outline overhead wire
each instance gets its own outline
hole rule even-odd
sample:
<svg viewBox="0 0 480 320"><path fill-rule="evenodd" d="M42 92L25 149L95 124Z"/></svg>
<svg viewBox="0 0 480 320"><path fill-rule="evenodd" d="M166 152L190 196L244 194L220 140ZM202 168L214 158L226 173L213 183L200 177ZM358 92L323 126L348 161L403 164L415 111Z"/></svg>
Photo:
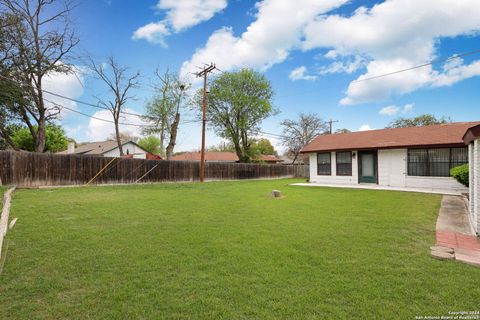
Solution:
<svg viewBox="0 0 480 320"><path fill-rule="evenodd" d="M476 50L470 52L454 55L448 58L444 59L439 59L430 61L430 62L415 66L383 74L370 77L356 80L351 82L352 83L357 83L367 81L384 77L404 72L409 71L420 68L444 62L446 62L463 57L474 54L480 53L480 50Z"/></svg>
<svg viewBox="0 0 480 320"><path fill-rule="evenodd" d="M77 103L89 106L96 108L110 111L110 108L104 107L87 102L62 95L51 91L42 89L41 91L50 95L68 100ZM43 100L55 105L60 108L65 109L78 114L97 120L112 123L116 123L112 120L100 118L65 106L44 97L43 96ZM123 122L119 122L120 125L141 127L154 128L156 127L152 125L136 124ZM153 120L157 120L157 118L124 111L121 111L122 114L136 116L142 118L149 118ZM186 120L182 120L179 124L197 122L200 120L191 119ZM3 75L0 75L1 78L11 81L15 83L20 84L19 82L11 78L7 77ZM37 90L33 85L29 86Z"/></svg>
<svg viewBox="0 0 480 320"><path fill-rule="evenodd" d="M355 84L372 80L389 76L417 69L436 64L449 61L467 56L480 53L480 49L468 52L457 54L447 58L441 59L437 59L418 65L407 68L394 71L390 72L369 77L368 78L358 79L350 82L350 84ZM280 95L277 97L283 97L298 96L299 93L292 94ZM315 92L313 91L306 91L301 93L302 94Z"/></svg>

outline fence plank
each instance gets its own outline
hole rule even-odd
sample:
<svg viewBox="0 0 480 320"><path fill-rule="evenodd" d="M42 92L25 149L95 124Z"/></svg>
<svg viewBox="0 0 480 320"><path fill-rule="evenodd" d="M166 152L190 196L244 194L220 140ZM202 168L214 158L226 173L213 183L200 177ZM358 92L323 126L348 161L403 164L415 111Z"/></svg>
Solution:
<svg viewBox="0 0 480 320"><path fill-rule="evenodd" d="M20 187L30 187L64 185L84 185L97 174L113 158L83 156L77 155L61 155L8 151L0 151L0 185L16 185ZM151 170L142 180L142 182L168 182L199 181L199 161L173 161L118 158L95 179L94 184L111 184L133 183ZM308 165L258 164L252 164L217 162L206 162L206 180L258 179L263 178L308 177Z"/></svg>

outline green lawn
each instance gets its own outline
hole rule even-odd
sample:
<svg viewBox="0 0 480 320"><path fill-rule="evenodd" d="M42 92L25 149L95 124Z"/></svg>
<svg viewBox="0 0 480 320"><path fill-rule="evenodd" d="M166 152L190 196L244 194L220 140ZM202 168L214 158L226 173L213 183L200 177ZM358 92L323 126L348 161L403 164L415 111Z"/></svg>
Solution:
<svg viewBox="0 0 480 320"><path fill-rule="evenodd" d="M480 305L480 269L456 262L434 260L429 255L429 246L434 243L434 227L441 196L383 191L293 187L286 185L293 180L270 181L220 182L202 184L173 184L138 186L74 188L47 190L19 190L14 194L11 218L18 217L17 223L7 236L9 244L8 254L0 281L0 319L333 319L410 319L423 315L440 316L452 311L478 310ZM272 189L283 190L284 198L272 199L267 196Z"/></svg>
<svg viewBox="0 0 480 320"><path fill-rule="evenodd" d="M4 194L7 190L9 188L2 186L0 186L0 211L2 208L3 204L3 200Z"/></svg>

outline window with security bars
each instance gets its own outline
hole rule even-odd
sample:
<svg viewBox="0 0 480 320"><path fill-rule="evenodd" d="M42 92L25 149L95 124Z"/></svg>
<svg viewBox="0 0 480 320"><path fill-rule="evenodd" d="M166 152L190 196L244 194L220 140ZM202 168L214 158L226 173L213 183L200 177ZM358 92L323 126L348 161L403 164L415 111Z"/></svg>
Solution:
<svg viewBox="0 0 480 320"><path fill-rule="evenodd" d="M408 175L413 176L449 177L451 168L468 163L468 148L462 147L458 148L443 148L421 149L408 149Z"/></svg>
<svg viewBox="0 0 480 320"><path fill-rule="evenodd" d="M317 156L317 174L320 175L331 175L331 154L329 153L318 153Z"/></svg>
<svg viewBox="0 0 480 320"><path fill-rule="evenodd" d="M352 174L352 152L348 151L349 152L337 152L336 155L336 174L340 176L351 176Z"/></svg>

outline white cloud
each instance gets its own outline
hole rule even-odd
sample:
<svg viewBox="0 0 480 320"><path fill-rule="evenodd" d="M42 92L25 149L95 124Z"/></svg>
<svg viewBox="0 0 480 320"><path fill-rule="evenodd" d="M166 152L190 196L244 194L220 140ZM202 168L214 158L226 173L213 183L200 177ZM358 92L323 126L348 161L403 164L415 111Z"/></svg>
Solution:
<svg viewBox="0 0 480 320"><path fill-rule="evenodd" d="M160 0L157 5L158 9L167 11L167 20L174 30L175 32L179 32L196 25L202 22L210 19L218 12L226 8L227 6L227 0Z"/></svg>
<svg viewBox="0 0 480 320"><path fill-rule="evenodd" d="M366 60L359 55L355 55L352 59L348 59L348 58L343 61L336 61L326 66L321 67L319 71L319 75L320 74L346 73L350 74L365 66ZM328 54L332 51L329 51L326 56L329 55L329 58L333 57L333 54ZM337 56L335 53L335 57Z"/></svg>
<svg viewBox="0 0 480 320"><path fill-rule="evenodd" d="M170 33L167 27L164 22L159 22L153 23L153 22L141 27L135 31L132 38L136 40L144 39L152 43L161 44L162 46L166 46L165 39L164 41L165 36L169 35Z"/></svg>
<svg viewBox="0 0 480 320"><path fill-rule="evenodd" d="M114 124L109 122L104 121L92 118L91 117L88 124L87 135L90 141L100 141L107 140L115 131ZM141 126L120 125L120 132L128 134L134 136L141 136ZM123 115L120 122L125 123L139 125L145 125L141 118L133 115ZM113 121L113 117L109 110L102 110L94 113L92 116L97 118L106 120ZM128 109L123 110L129 113L137 114L136 110Z"/></svg>
<svg viewBox="0 0 480 320"><path fill-rule="evenodd" d="M432 78L432 86L436 87L445 86L450 86L458 82L471 77L480 75L480 61L475 61L470 64L466 65L464 64L462 59L456 59L451 62L447 62L443 67L444 71L443 73L435 72Z"/></svg>
<svg viewBox="0 0 480 320"><path fill-rule="evenodd" d="M138 40L142 39L165 46L165 37L173 33L178 33L210 19L218 12L226 8L227 4L227 0L159 0L155 8L159 11L165 11L166 15L165 19L156 22L152 22L137 29L131 39Z"/></svg>
<svg viewBox="0 0 480 320"><path fill-rule="evenodd" d="M323 56L326 58L331 59L335 59L338 55L338 53L334 50L330 50Z"/></svg>
<svg viewBox="0 0 480 320"><path fill-rule="evenodd" d="M365 131L374 130L370 125L366 124L362 125L358 130L359 131Z"/></svg>
<svg viewBox="0 0 480 320"><path fill-rule="evenodd" d="M305 30L305 39L303 46L305 50L322 47L331 49L334 53L328 55L333 58L337 55L355 55L360 53L370 59L366 73L359 77L358 80L367 78L415 66L430 61L436 57L436 46L441 38L472 34L480 31L480 8L476 0L453 1L447 0L425 0L421 1L405 0L389 0L376 5L369 9L361 7L351 16L330 15L318 17L309 23ZM458 81L480 74L479 64L473 63L467 66L457 64L441 72L436 71L430 66L369 81L351 83L341 104L355 104L385 99L393 95L401 95L428 86L450 85Z"/></svg>
<svg viewBox="0 0 480 320"><path fill-rule="evenodd" d="M401 112L401 113L406 114L411 113L413 110L414 104L412 103L408 103L410 104L406 104L402 107L399 107L395 105L386 106L379 111L379 114L383 115L390 116L396 115Z"/></svg>
<svg viewBox="0 0 480 320"><path fill-rule="evenodd" d="M317 77L316 76L308 75L307 73L307 69L305 66L301 66L297 68L296 68L290 73L289 78L293 81L302 80L313 81L317 79Z"/></svg>
<svg viewBox="0 0 480 320"><path fill-rule="evenodd" d="M256 3L256 19L241 35L236 36L231 28L225 27L217 30L210 36L205 45L197 50L189 60L183 63L181 73L184 77L205 62L216 62L221 70L233 70L244 67L249 67L264 70L285 60L292 50L309 50L324 48L329 50L323 57L334 61L320 69L318 74L337 73L353 73L365 67L365 72L356 80L362 80L391 72L409 68L434 60L437 56L438 45L443 38L452 38L463 35L474 35L480 31L480 7L477 0L452 1L448 0L390 0L379 3L370 8L360 7L350 15L328 14L331 10L351 1L345 0L328 0L324 1L306 0L263 0ZM348 105L383 100L393 96L400 96L425 87L447 86L480 74L480 60L466 65L460 60L452 60L445 64L441 70L428 66L368 81L354 81L350 83L341 104Z"/></svg>
<svg viewBox="0 0 480 320"><path fill-rule="evenodd" d="M404 105L402 112L402 113L407 114L412 112L414 107L414 105L415 104L412 103Z"/></svg>
<svg viewBox="0 0 480 320"><path fill-rule="evenodd" d="M196 67L206 62L214 61L221 70L229 70L248 67L264 70L277 63L283 62L288 56L290 51L300 46L304 28L308 22L313 20L317 16L325 13L347 2L347 0L327 0L323 1L309 0L265 0L256 3L257 12L255 21L248 26L246 31L237 38L231 28L222 28L214 32L209 38L204 47L197 50L189 61L183 62L181 74L185 76L197 70Z"/></svg>
<svg viewBox="0 0 480 320"><path fill-rule="evenodd" d="M382 108L379 112L379 114L384 115L390 116L395 115L400 111L400 108L394 105L393 105Z"/></svg>
<svg viewBox="0 0 480 320"><path fill-rule="evenodd" d="M59 95L62 95L74 99L80 97L83 93L84 89L83 85L84 79L84 75L83 68L78 66L73 68L73 72L68 74L56 72L53 72L45 76L43 83L43 89ZM47 108L51 108L55 105L63 106L72 109L77 109L77 103L73 101L55 96L47 93L43 95L47 99L46 104ZM63 109L61 112L61 116L63 117L71 113L68 109Z"/></svg>

